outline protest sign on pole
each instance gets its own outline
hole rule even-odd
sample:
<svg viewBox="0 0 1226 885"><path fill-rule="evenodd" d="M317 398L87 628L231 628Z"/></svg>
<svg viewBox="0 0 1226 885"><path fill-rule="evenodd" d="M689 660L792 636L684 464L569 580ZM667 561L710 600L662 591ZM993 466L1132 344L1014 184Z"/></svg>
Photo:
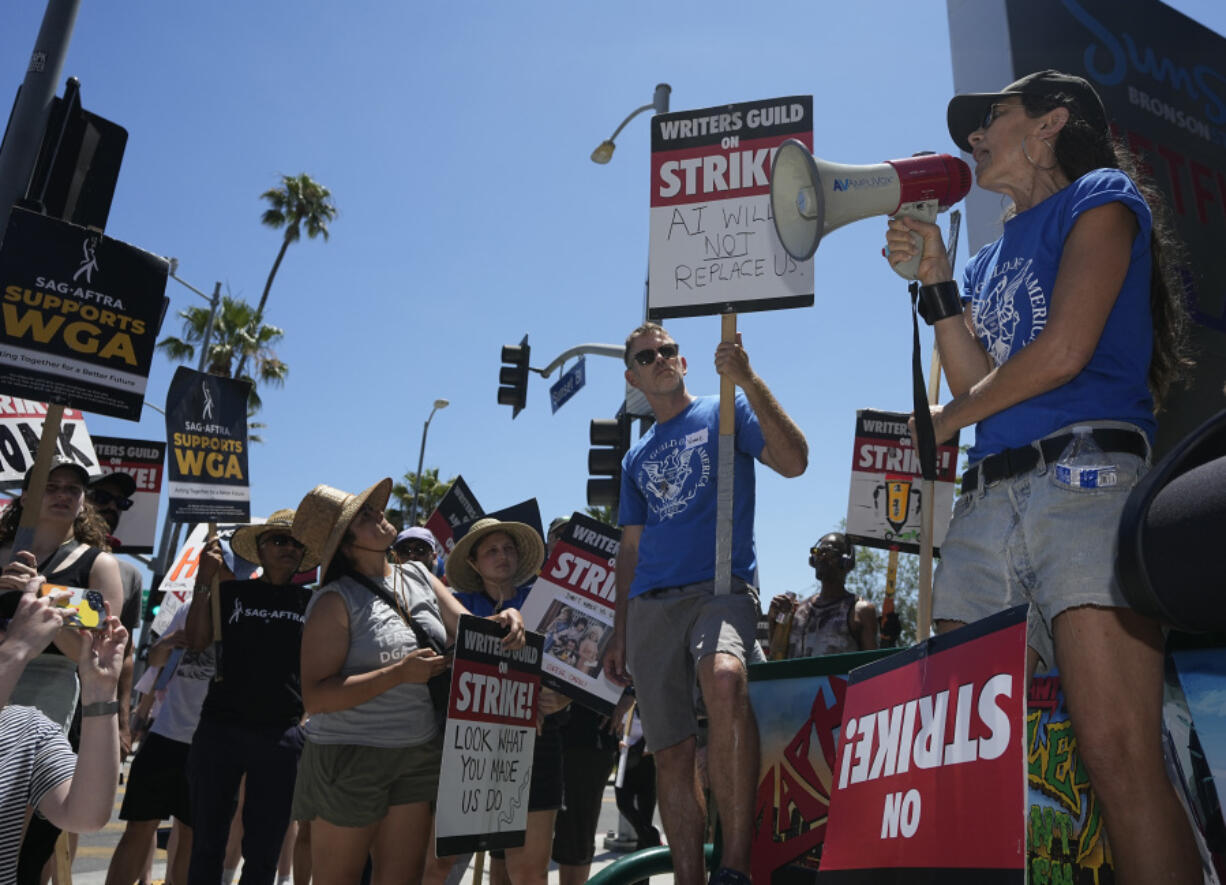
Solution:
<svg viewBox="0 0 1226 885"><path fill-rule="evenodd" d="M652 118L651 204L648 315L652 319L811 306L814 292L812 262L797 262L785 252L774 231L769 197L769 176L775 149L788 138L796 138L812 150L812 96L794 96L657 115Z"/></svg>
<svg viewBox="0 0 1226 885"><path fill-rule="evenodd" d="M1018 606L851 671L845 699L839 753L818 883L937 882L964 885L994 883L1022 884L1025 875L1026 817L1026 606Z"/></svg>
<svg viewBox="0 0 1226 885"><path fill-rule="evenodd" d="M606 677L603 668L604 656L612 639L616 588L614 571L621 531L575 511L553 548L521 611L526 627L544 635L542 670L542 683L603 715L611 714L624 689Z"/></svg>
<svg viewBox="0 0 1226 885"><path fill-rule="evenodd" d="M542 636L529 631L526 645L511 653L502 648L503 629L491 621L466 615L460 618L453 668L435 818L437 856L524 845L540 686Z"/></svg>
<svg viewBox="0 0 1226 885"><path fill-rule="evenodd" d="M0 395L0 486L20 485L27 471L34 465L48 408L48 404L13 396ZM99 474L98 458L85 424L84 415L76 409L65 409L56 436L56 454L80 464L91 476Z"/></svg>
<svg viewBox="0 0 1226 885"><path fill-rule="evenodd" d="M854 543L884 549L896 548L914 554L920 553L922 496L920 463L909 433L907 413L863 409L857 411L856 427L845 533ZM937 462L938 475L934 493L934 546L938 548L948 530L956 478L959 434L950 440L938 441Z"/></svg>
<svg viewBox="0 0 1226 885"><path fill-rule="evenodd" d="M430 530L443 548L445 554L449 554L456 543L455 529L460 526L469 524L482 516L484 512L469 488L461 476L457 476L426 522L425 527Z"/></svg>
<svg viewBox="0 0 1226 885"><path fill-rule="evenodd" d="M164 593L158 613L152 623L152 630L156 633L162 633L179 607L190 602L194 587L200 557L208 537L208 526L202 523L195 525L173 559L157 590ZM246 580L254 575L256 566L235 555L228 544L235 531L247 523L217 524L217 534L222 546L223 557L226 567L240 580Z"/></svg>
<svg viewBox="0 0 1226 885"><path fill-rule="evenodd" d="M14 207L0 253L3 327L0 331L0 389L20 397L49 401L78 409L138 421L154 349L168 301L164 293L169 268L166 260L92 230Z"/></svg>
<svg viewBox="0 0 1226 885"><path fill-rule="evenodd" d="M126 510L121 510L119 523L115 533L124 553L152 553L156 533L158 504L162 486L163 465L166 447L166 442L112 437L93 437L93 445L98 458L99 472L104 475L116 472L128 474L135 484L135 490L131 496L131 506Z"/></svg>
<svg viewBox="0 0 1226 885"><path fill-rule="evenodd" d="M173 522L246 522L250 515L247 440L247 406L250 386L248 382L199 372L186 367L178 367L167 393L166 420L168 445L169 518Z"/></svg>

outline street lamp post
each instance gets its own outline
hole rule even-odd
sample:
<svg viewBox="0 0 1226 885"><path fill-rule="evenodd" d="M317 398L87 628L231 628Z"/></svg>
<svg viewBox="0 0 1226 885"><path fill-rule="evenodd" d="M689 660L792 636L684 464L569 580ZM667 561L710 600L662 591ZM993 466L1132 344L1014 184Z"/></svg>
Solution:
<svg viewBox="0 0 1226 885"><path fill-rule="evenodd" d="M669 109L669 100L671 88L668 84L660 83L655 88L652 103L640 107L631 112L622 122L608 139L601 143L590 155L592 161L601 165L606 164L611 160L615 147L615 139L629 122L639 114L652 109L657 114L667 113Z"/></svg>
<svg viewBox="0 0 1226 885"><path fill-rule="evenodd" d="M419 499L424 458L424 453L429 425L436 411L445 408L450 404L448 400L440 398L434 401L432 410L424 423L418 462L414 485L414 494L407 526L417 525Z"/></svg>

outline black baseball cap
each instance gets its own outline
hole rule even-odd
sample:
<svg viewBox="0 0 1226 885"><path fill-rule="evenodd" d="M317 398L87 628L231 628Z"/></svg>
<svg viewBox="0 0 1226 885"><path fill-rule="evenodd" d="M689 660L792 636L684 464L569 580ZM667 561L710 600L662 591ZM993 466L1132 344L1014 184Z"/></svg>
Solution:
<svg viewBox="0 0 1226 885"><path fill-rule="evenodd" d="M108 481L114 484L118 488L121 497L130 498L136 492L136 480L129 474L122 471L113 471L109 473L104 473L94 478L88 485L91 490Z"/></svg>
<svg viewBox="0 0 1226 885"><path fill-rule="evenodd" d="M90 484L90 478L86 469L76 462L59 455L55 455L48 471L48 476L53 471L60 468L68 468L72 469L80 481L83 488L88 488ZM22 489L27 491L34 469L32 465L27 471L23 479Z"/></svg>
<svg viewBox="0 0 1226 885"><path fill-rule="evenodd" d="M957 95L952 98L947 108L947 124L952 139L964 152L971 153L968 136L980 127L991 104L1012 96L1021 96L1045 99L1061 96L1062 103L1097 130L1104 132L1108 129L1107 115L1100 96L1091 84L1081 77L1050 69L1029 74L1013 82L997 93L977 93Z"/></svg>

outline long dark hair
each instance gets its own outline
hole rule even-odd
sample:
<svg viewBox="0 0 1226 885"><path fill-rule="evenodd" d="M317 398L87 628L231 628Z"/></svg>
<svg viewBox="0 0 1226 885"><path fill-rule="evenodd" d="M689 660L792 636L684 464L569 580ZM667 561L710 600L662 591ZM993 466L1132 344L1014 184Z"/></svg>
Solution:
<svg viewBox="0 0 1226 885"><path fill-rule="evenodd" d="M1112 137L1110 130L1099 130L1089 124L1078 112L1075 97L1063 92L1045 96L1022 95L1022 103L1029 117L1038 117L1058 107L1066 107L1071 115L1056 137L1053 146L1056 160L1065 176L1072 181L1097 168L1118 168L1131 178L1150 208L1152 219L1150 245L1152 259L1150 305L1153 328L1153 349L1148 375L1148 383L1157 411L1172 383L1195 365L1188 353L1186 291L1184 277L1187 267L1186 251L1174 230L1166 200L1142 169L1141 163L1121 141Z"/></svg>
<svg viewBox="0 0 1226 885"><path fill-rule="evenodd" d="M75 540L88 546L96 547L108 553L111 549L107 540L107 525L90 501L86 499L73 524L73 535ZM10 502L0 515L0 545L10 544L15 537L21 520L23 510L21 497Z"/></svg>

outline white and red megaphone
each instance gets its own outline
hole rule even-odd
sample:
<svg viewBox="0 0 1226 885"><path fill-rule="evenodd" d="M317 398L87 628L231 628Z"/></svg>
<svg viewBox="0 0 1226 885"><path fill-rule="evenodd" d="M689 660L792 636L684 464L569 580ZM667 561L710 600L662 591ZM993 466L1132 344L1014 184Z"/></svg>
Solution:
<svg viewBox="0 0 1226 885"><path fill-rule="evenodd" d="M946 154L927 153L873 165L847 165L831 163L812 156L804 144L794 138L781 143L773 161L770 184L770 196L775 229L786 252L799 262L811 258L825 234L852 221L876 215L906 216L930 222L965 197L971 187L971 171L964 161ZM893 267L900 276L915 280L922 254L917 254L915 259ZM921 247L919 235L912 235Z"/></svg>

